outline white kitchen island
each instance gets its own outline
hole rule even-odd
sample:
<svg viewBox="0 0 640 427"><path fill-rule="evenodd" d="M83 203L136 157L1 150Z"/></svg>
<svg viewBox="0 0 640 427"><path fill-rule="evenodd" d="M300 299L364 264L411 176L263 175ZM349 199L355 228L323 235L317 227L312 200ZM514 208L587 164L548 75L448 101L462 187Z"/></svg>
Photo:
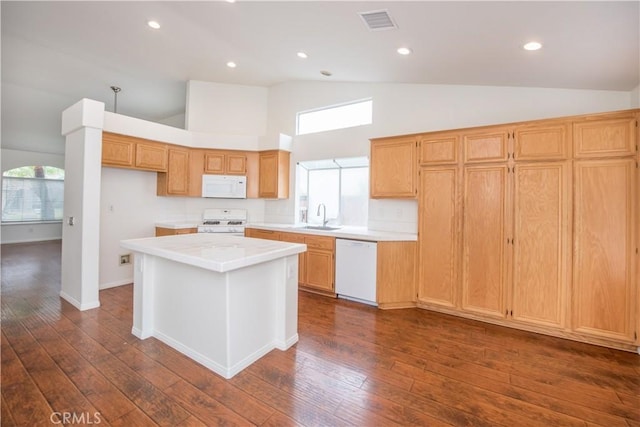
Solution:
<svg viewBox="0 0 640 427"><path fill-rule="evenodd" d="M226 378L230 378L273 349L285 350L298 341L297 327L298 305L298 254L306 250L306 245L209 233L201 233L120 241L121 246L134 252L134 281L133 334L141 340L153 336Z"/></svg>

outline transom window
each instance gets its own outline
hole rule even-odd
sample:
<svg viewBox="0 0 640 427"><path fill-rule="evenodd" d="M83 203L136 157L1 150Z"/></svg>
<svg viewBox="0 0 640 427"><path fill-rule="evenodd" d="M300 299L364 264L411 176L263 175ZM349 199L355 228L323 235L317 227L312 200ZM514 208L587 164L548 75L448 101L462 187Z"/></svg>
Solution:
<svg viewBox="0 0 640 427"><path fill-rule="evenodd" d="M296 134L301 135L370 124L372 123L372 109L373 103L372 99L365 99L342 104L305 111L297 113L297 129Z"/></svg>
<svg viewBox="0 0 640 427"><path fill-rule="evenodd" d="M63 217L64 193L64 170L56 167L48 166L26 166L4 171L2 178L2 223L25 222L61 221Z"/></svg>

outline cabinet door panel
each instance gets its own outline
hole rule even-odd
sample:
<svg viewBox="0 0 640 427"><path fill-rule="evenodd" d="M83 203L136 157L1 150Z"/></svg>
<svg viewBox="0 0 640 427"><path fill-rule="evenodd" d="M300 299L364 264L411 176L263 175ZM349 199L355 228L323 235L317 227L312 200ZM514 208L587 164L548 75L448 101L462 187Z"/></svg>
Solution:
<svg viewBox="0 0 640 427"><path fill-rule="evenodd" d="M370 197L375 198L416 198L416 139L412 137L386 141L372 141L371 146L370 171Z"/></svg>
<svg viewBox="0 0 640 427"><path fill-rule="evenodd" d="M305 244L305 236L300 234L284 232L280 236L282 241L293 243ZM306 253L307 252L303 252L298 255L298 282L304 284L305 277Z"/></svg>
<svg viewBox="0 0 640 427"><path fill-rule="evenodd" d="M205 152L204 169L205 173L218 174L224 174L225 170L225 157L223 153L212 152Z"/></svg>
<svg viewBox="0 0 640 427"><path fill-rule="evenodd" d="M515 139L514 158L519 161L524 160L541 160L566 159L568 156L568 125L558 125L556 126L524 128L515 130Z"/></svg>
<svg viewBox="0 0 640 427"><path fill-rule="evenodd" d="M464 158L465 163L507 161L508 150L507 146L508 140L508 133L505 128L504 130L495 130L482 133L467 134L463 136Z"/></svg>
<svg viewBox="0 0 640 427"><path fill-rule="evenodd" d="M573 322L574 330L593 335L625 341L634 341L633 332L635 305L635 288L633 278L635 272L634 257L634 232L636 187L635 189L635 159L580 161L575 163L574 228L574 268L573 299L574 303Z"/></svg>
<svg viewBox="0 0 640 427"><path fill-rule="evenodd" d="M306 258L306 273L305 284L308 286L331 292L334 292L334 281L333 254L329 252L312 250L308 250Z"/></svg>
<svg viewBox="0 0 640 427"><path fill-rule="evenodd" d="M168 171L166 175L167 177L167 194L176 195L187 195L189 190L188 186L189 180L189 151L181 149L168 149Z"/></svg>
<svg viewBox="0 0 640 427"><path fill-rule="evenodd" d="M135 154L135 142L119 140L107 132L103 133L102 150L102 164L112 166L116 166L133 167Z"/></svg>
<svg viewBox="0 0 640 427"><path fill-rule="evenodd" d="M581 158L589 157L618 156L624 156L631 155L635 152L636 136L636 117L631 117L606 120L598 120L574 123L573 132L575 156Z"/></svg>
<svg viewBox="0 0 640 427"><path fill-rule="evenodd" d="M564 326L567 282L568 226L568 175L569 167L566 162L522 165L516 165L515 172L514 220L515 224L514 244L513 313L514 319L547 326L560 327Z"/></svg>
<svg viewBox="0 0 640 427"><path fill-rule="evenodd" d="M153 170L163 172L167 170L167 147L165 144L151 143L145 143L137 142L136 147L135 166L136 168Z"/></svg>
<svg viewBox="0 0 640 427"><path fill-rule="evenodd" d="M482 167L467 167L464 171L463 276L462 297L462 309L492 316L505 317L505 289L506 271L505 248L506 241L505 230L506 218L507 166L484 166Z"/></svg>
<svg viewBox="0 0 640 427"><path fill-rule="evenodd" d="M242 154L226 154L226 168L225 173L233 175L246 175L247 170L246 167L246 155Z"/></svg>
<svg viewBox="0 0 640 427"><path fill-rule="evenodd" d="M456 166L447 168L422 169L420 177L420 210L419 275L418 297L419 301L452 307L456 305L456 294L458 255L458 214L457 191L458 171Z"/></svg>
<svg viewBox="0 0 640 427"><path fill-rule="evenodd" d="M420 160L421 164L449 164L456 163L458 159L457 153L458 151L458 143L459 139L457 135L446 136L426 137L420 140Z"/></svg>

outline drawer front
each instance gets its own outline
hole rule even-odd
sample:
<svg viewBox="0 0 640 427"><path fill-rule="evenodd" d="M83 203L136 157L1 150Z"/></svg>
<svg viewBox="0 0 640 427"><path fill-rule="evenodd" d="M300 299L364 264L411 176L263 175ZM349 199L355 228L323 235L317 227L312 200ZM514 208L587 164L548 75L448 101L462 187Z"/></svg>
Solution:
<svg viewBox="0 0 640 427"><path fill-rule="evenodd" d="M253 229L246 229L246 236L248 237L265 239L270 240L280 240L280 232L271 230Z"/></svg>
<svg viewBox="0 0 640 427"><path fill-rule="evenodd" d="M329 251L333 251L335 248L335 238L332 237L316 236L307 235L305 238L305 242L309 248L325 250Z"/></svg>
<svg viewBox="0 0 640 427"><path fill-rule="evenodd" d="M280 240L285 242L294 243L305 244L305 235L294 233L282 232L280 238Z"/></svg>

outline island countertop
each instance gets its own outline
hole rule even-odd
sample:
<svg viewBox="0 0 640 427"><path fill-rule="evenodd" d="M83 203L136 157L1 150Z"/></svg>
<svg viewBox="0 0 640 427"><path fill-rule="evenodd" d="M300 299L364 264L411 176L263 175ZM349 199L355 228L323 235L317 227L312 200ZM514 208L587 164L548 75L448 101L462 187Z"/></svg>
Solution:
<svg viewBox="0 0 640 427"><path fill-rule="evenodd" d="M296 254L306 251L306 245L300 244L234 236L217 233L198 233L181 235L124 240L120 242L122 247L133 251L165 258L186 264L221 273L238 269Z"/></svg>

